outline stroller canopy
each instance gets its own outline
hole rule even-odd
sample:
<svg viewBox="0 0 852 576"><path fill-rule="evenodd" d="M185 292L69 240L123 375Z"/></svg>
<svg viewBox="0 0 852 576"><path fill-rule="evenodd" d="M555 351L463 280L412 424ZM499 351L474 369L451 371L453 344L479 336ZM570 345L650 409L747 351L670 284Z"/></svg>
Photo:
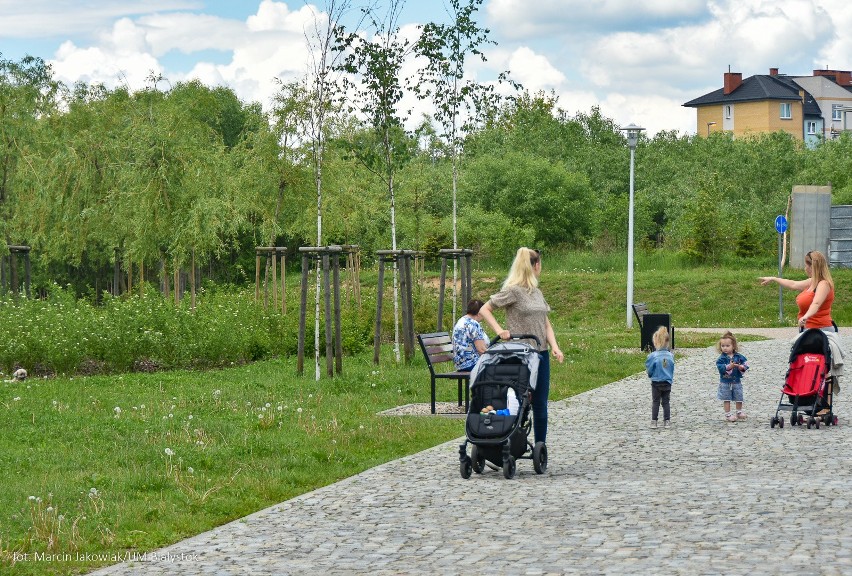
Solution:
<svg viewBox="0 0 852 576"><path fill-rule="evenodd" d="M520 363L525 365L530 373L530 387L535 390L539 363L539 355L536 349L526 343L514 341L499 342L489 347L479 358L470 375L470 388L476 386L477 376L489 366L507 363Z"/></svg>

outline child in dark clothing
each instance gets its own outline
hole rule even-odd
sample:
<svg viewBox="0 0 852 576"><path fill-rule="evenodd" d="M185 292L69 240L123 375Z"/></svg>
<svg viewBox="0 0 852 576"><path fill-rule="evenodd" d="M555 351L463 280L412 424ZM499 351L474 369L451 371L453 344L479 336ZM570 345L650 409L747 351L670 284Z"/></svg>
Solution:
<svg viewBox="0 0 852 576"><path fill-rule="evenodd" d="M672 386L675 363L673 354L669 349L670 336L668 330L665 326L660 326L657 331L653 334L652 339L655 348L654 352L650 353L646 361L646 371L651 380L652 390L652 415L651 428L656 429L658 420L660 403L663 407L664 423L664 429L670 429L670 394Z"/></svg>

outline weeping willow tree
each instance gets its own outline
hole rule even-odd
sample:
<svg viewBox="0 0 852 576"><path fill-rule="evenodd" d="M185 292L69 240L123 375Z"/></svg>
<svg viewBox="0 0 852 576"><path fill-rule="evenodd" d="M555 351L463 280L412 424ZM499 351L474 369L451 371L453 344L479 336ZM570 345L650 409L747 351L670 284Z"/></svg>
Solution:
<svg viewBox="0 0 852 576"><path fill-rule="evenodd" d="M28 56L17 62L3 58L0 52L0 241L1 253L6 253L6 245L31 243L26 234L26 222L18 214L18 208L27 204L20 192L28 179L34 176L33 170L29 167L27 158L33 149L40 146L39 119L49 117L57 112L59 99L65 86L53 79L51 68L41 59Z"/></svg>
<svg viewBox="0 0 852 576"><path fill-rule="evenodd" d="M116 247L130 262L144 263L166 258L174 263L175 269L188 263L195 265L220 255L252 224L248 207L259 203L254 189L240 186L239 142L249 127L259 130L260 122L249 122L251 107L244 107L233 94L222 94L194 82L177 85L164 93L153 87L131 95L126 89L108 91L102 88L78 86L69 101L67 111L42 119L39 124L39 146L27 150L26 161L29 171L21 190L22 201L15 212L26 235L39 247L45 260L78 264L85 254L105 262L114 257ZM235 130L236 134L228 143L225 135Z"/></svg>

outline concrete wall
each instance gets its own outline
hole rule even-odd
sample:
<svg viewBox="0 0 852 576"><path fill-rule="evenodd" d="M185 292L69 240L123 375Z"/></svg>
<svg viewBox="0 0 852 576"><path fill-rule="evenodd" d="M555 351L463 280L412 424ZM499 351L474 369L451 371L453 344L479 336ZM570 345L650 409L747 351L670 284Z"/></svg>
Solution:
<svg viewBox="0 0 852 576"><path fill-rule="evenodd" d="M831 231L829 261L830 267L847 268L852 268L852 205L835 205L831 207Z"/></svg>
<svg viewBox="0 0 852 576"><path fill-rule="evenodd" d="M817 250L829 257L829 244L831 224L831 186L794 186L792 192L792 207L789 224L790 238L790 244L789 267L796 269L804 269L804 256L808 251Z"/></svg>

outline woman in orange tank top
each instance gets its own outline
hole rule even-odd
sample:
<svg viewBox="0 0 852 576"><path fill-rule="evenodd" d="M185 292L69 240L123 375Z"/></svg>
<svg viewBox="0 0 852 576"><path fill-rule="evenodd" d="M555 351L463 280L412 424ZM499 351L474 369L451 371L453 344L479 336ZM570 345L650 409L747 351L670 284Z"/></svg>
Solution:
<svg viewBox="0 0 852 576"><path fill-rule="evenodd" d="M798 324L801 330L815 328L836 331L831 315L831 309L834 298L834 285L825 256L820 251L809 251L805 257L805 270L809 278L797 281L774 277L759 277L761 284L765 285L773 281L786 288L801 291L796 300L799 309L798 316Z"/></svg>

